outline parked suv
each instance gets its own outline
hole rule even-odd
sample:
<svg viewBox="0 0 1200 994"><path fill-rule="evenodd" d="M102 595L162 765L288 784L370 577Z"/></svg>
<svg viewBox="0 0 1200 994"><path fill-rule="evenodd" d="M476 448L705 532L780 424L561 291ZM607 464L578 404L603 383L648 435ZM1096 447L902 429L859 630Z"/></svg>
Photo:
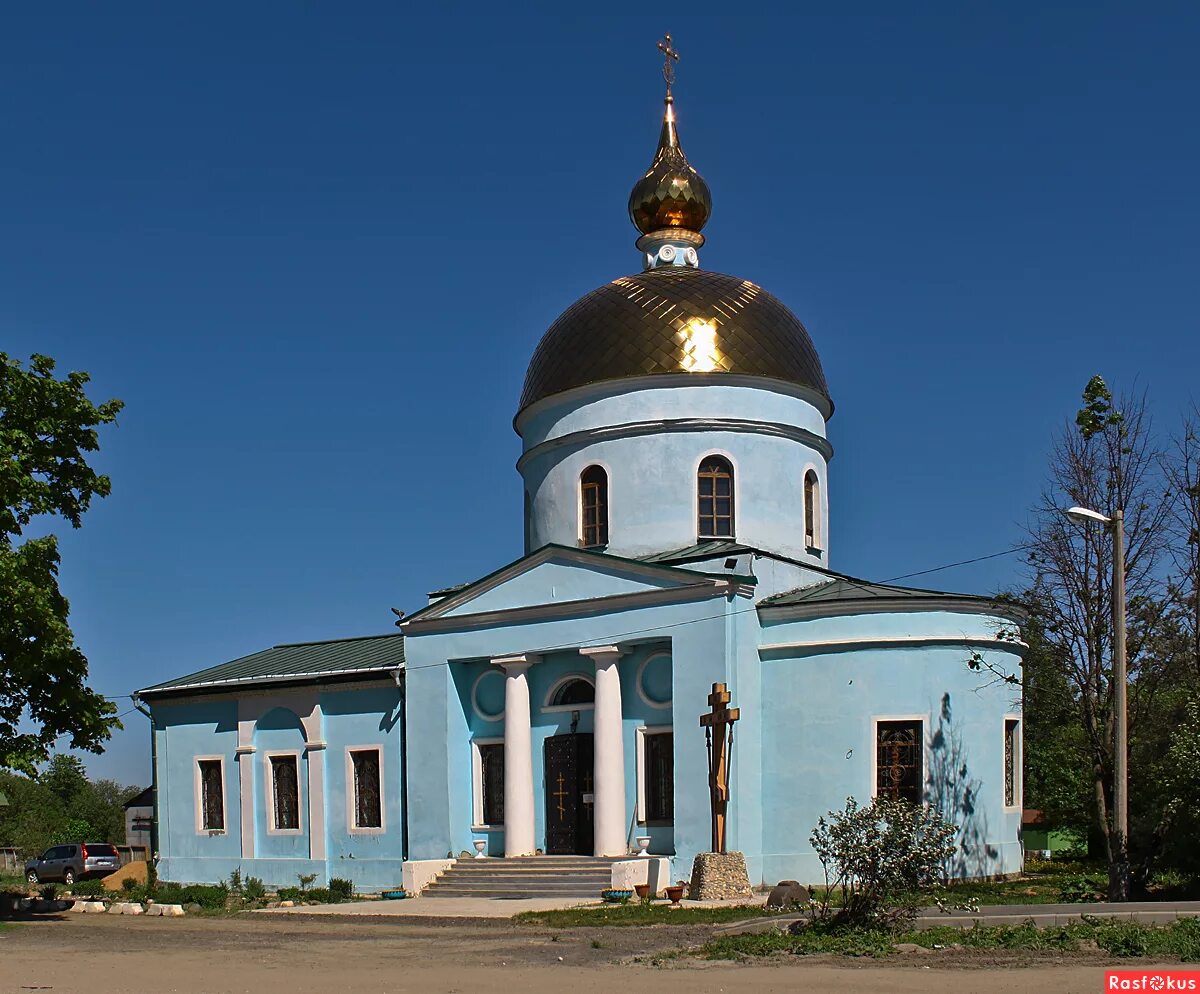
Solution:
<svg viewBox="0 0 1200 994"><path fill-rule="evenodd" d="M44 881L61 881L67 885L89 877L106 876L120 868L119 854L113 845L105 843L80 843L76 844L64 844L51 847L40 856L27 862L25 869L27 881L34 884Z"/></svg>

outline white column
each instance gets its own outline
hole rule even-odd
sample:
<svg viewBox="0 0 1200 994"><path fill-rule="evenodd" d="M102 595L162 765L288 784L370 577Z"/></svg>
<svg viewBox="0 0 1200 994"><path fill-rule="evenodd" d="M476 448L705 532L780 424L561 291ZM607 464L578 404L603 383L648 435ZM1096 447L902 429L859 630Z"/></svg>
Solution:
<svg viewBox="0 0 1200 994"><path fill-rule="evenodd" d="M596 668L594 720L594 855L599 856L618 856L627 854L626 801L621 690L618 665L622 650L614 645L580 649L581 654L591 658Z"/></svg>
<svg viewBox="0 0 1200 994"><path fill-rule="evenodd" d="M255 723L253 719L242 718L239 713L238 730L238 744L236 750L239 780L241 853L243 859L250 859L255 857L254 782L255 756L256 749L253 741ZM239 712L243 709L239 701Z"/></svg>
<svg viewBox="0 0 1200 994"><path fill-rule="evenodd" d="M308 819L310 854L310 859L323 861L326 857L326 840L324 774L326 745L324 741L305 743L308 775L307 790L309 815Z"/></svg>
<svg viewBox="0 0 1200 994"><path fill-rule="evenodd" d="M493 659L493 664L502 667L505 673L504 749L504 785L505 857L532 855L535 851L535 818L531 736L531 717L527 670L537 660L533 655L520 655Z"/></svg>

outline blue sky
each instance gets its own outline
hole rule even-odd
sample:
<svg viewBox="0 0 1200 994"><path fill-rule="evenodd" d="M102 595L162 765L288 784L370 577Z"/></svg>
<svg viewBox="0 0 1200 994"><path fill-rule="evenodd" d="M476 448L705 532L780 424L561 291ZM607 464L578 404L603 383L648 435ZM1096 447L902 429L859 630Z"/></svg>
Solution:
<svg viewBox="0 0 1200 994"><path fill-rule="evenodd" d="M511 421L528 357L553 317L586 290L639 267L624 200L653 153L662 103L656 38L669 29L683 54L676 91L683 146L714 192L703 265L763 284L797 312L819 347L836 404L830 489L833 568L879 580L1012 547L1042 482L1048 441L1093 373L1148 389L1164 428L1195 393L1200 151L1200 11L1193 5L950 5L831 14L822 6L790 4L758 16L492 16L463 6L436 17L365 4L33 6L6 11L0 58L5 150L0 157L0 349L21 357L38 350L94 375L94 398L122 397L128 405L97 460L115 485L77 534L62 526L65 587L98 690L114 695L276 643L390 631L390 607L416 608L427 590L481 575L521 553L521 497ZM143 783L149 774L146 720L134 712L92 772ZM922 577L920 584L987 592L1019 581L1019 556Z"/></svg>

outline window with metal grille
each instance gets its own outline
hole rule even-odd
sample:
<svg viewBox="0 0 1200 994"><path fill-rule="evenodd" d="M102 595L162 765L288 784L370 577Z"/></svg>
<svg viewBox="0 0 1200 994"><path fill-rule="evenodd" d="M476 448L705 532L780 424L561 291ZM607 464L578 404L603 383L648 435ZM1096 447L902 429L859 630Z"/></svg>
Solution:
<svg viewBox="0 0 1200 994"><path fill-rule="evenodd" d="M224 804L223 797L222 764L220 760L198 760L201 786L202 828L208 831L224 831Z"/></svg>
<svg viewBox="0 0 1200 994"><path fill-rule="evenodd" d="M279 830L299 830L298 762L296 756L272 756L270 759L272 778L274 829Z"/></svg>
<svg viewBox="0 0 1200 994"><path fill-rule="evenodd" d="M718 456L710 456L701 463L698 473L698 538L734 538L734 512L733 469L728 460Z"/></svg>
<svg viewBox="0 0 1200 994"><path fill-rule="evenodd" d="M602 467L593 465L587 468L581 475L581 542L584 547L595 547L608 545L608 479L606 471Z"/></svg>
<svg viewBox="0 0 1200 994"><path fill-rule="evenodd" d="M491 826L504 825L504 748L502 743L478 745L482 784L482 810L483 824Z"/></svg>
<svg viewBox="0 0 1200 994"><path fill-rule="evenodd" d="M805 542L806 548L813 549L819 548L818 539L819 503L819 490L818 481L815 473L810 470L805 474L804 485L804 502Z"/></svg>
<svg viewBox="0 0 1200 994"><path fill-rule="evenodd" d="M565 681L556 689L551 700L552 706L564 706L588 704L593 704L595 700L595 687L587 680L579 678Z"/></svg>
<svg viewBox="0 0 1200 994"><path fill-rule="evenodd" d="M655 733L644 735L644 751L645 815L647 822L673 822L674 771L673 756L673 733Z"/></svg>
<svg viewBox="0 0 1200 994"><path fill-rule="evenodd" d="M380 752L376 749L351 751L354 787L354 828L380 828L382 824L380 773Z"/></svg>
<svg viewBox="0 0 1200 994"><path fill-rule="evenodd" d="M1004 806L1009 807L1014 807L1018 805L1020 760L1019 749L1019 721L1014 719L1006 719L1004 726Z"/></svg>
<svg viewBox="0 0 1200 994"><path fill-rule="evenodd" d="M878 797L920 803L922 790L922 723L918 721L879 721L876 726L877 770L876 793Z"/></svg>

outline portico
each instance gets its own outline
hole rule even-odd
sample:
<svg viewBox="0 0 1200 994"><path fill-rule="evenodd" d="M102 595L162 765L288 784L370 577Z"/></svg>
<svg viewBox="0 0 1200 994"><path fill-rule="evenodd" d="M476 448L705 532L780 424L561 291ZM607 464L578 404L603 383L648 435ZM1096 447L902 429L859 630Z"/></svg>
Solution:
<svg viewBox="0 0 1200 994"><path fill-rule="evenodd" d="M589 660L595 669L592 768L588 779L595 786L585 794L585 803L591 803L593 823L593 856L614 856L626 854L626 781L625 777L623 713L618 662L625 650L616 645L579 648L579 655ZM535 800L533 776L532 721L527 671L541 659L536 653L495 657L490 662L504 672L504 716L503 739L504 771L504 855L508 857L533 855L537 850L535 824Z"/></svg>

